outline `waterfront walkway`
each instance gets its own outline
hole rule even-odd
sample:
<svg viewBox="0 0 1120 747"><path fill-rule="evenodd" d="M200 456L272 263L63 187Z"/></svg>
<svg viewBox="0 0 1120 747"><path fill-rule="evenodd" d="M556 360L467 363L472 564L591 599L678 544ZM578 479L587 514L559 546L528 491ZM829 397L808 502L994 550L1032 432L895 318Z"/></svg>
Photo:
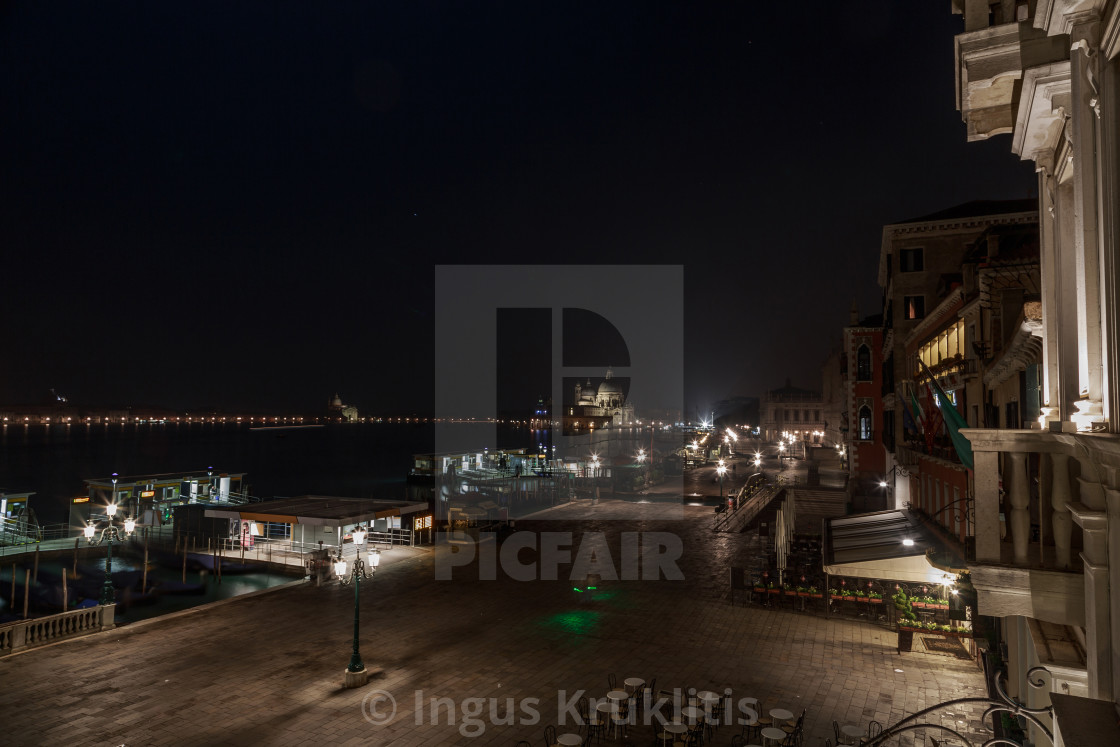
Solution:
<svg viewBox="0 0 1120 747"><path fill-rule="evenodd" d="M756 537L712 532L712 509L603 501L593 509L577 504L560 507L533 521L517 520L516 530L572 533L576 548L592 532L603 532L612 554L618 552L622 532L668 532L680 537L685 551L678 563L684 580L603 581L596 596L574 591L572 580L514 581L499 570L496 581L479 580L477 566L455 568L455 581L435 581L436 553L418 547L395 554L361 590L361 654L367 665L384 669L363 688L343 691L340 686L352 645L354 588L304 584L0 659L5 744L131 745L360 744L401 745L512 745L521 738L542 745L545 727L560 721L559 700L582 690L596 698L607 694L607 676L657 678L658 688L692 687L761 698L765 708L805 709L805 746L816 747L832 734L832 721L865 727L872 718L886 724L940 701L984 693L983 678L972 662L921 653L897 655L893 632L859 622L728 604L727 568L755 551ZM978 711L956 710L940 720L971 735L978 733ZM632 727L629 743L652 744L653 727ZM738 727L721 726L712 744L727 745ZM924 735L904 735L903 745L929 744ZM513 699L514 723L504 724L508 699ZM448 698L432 715L432 699ZM576 731L569 719L557 732Z"/></svg>

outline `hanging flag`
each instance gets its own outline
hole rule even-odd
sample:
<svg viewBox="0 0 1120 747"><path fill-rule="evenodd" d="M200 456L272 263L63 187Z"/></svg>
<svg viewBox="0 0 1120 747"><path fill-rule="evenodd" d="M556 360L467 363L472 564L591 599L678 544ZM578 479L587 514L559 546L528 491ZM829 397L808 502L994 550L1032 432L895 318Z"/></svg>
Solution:
<svg viewBox="0 0 1120 747"><path fill-rule="evenodd" d="M905 430L910 434L919 435L920 432L910 408L903 406L903 421Z"/></svg>
<svg viewBox="0 0 1120 747"><path fill-rule="evenodd" d="M912 418L916 423L917 426L916 431L923 434L925 430L925 422L923 417L921 408L916 397L914 390L911 388L911 396Z"/></svg>
<svg viewBox="0 0 1120 747"><path fill-rule="evenodd" d="M949 398L937 383L929 369L919 356L918 361L923 370L929 378L930 387L936 398L942 416L959 459L966 468L973 469L974 463L972 450L970 442L960 431L968 426L964 418L957 410Z"/></svg>

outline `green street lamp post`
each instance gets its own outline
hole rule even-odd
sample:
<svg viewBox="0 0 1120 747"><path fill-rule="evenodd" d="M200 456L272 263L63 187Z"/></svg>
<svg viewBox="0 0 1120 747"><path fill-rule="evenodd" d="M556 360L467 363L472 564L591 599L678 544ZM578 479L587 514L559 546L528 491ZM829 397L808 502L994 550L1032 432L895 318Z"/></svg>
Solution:
<svg viewBox="0 0 1120 747"><path fill-rule="evenodd" d="M361 659L359 651L359 602L360 582L363 578L372 580L380 561L380 550L374 549L367 554L369 569L367 573L367 562L362 556L362 550L368 533L364 527L357 527L352 534L358 552L351 568L342 557L341 546L335 559L334 569L341 584L346 585L353 583L355 589L354 604L354 628L352 654L344 676L344 688L352 688L362 686L368 681L369 673Z"/></svg>
<svg viewBox="0 0 1120 747"><path fill-rule="evenodd" d="M100 601L101 605L115 604L115 590L112 583L111 573L112 553L112 543L114 539L121 542L134 533L136 521L130 517L124 520L123 525L114 524L113 519L117 511L116 494L117 473L113 473L113 495L112 502L106 507L107 521L106 526L99 528L90 522L84 529L84 535L90 545L98 545L105 543L107 547L107 552L105 566L105 576Z"/></svg>

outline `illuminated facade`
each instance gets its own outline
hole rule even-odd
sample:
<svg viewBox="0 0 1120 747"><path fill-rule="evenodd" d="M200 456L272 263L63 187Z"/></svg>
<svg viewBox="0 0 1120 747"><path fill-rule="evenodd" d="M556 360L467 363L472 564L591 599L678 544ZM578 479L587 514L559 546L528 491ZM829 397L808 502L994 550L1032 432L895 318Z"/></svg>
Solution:
<svg viewBox="0 0 1120 747"><path fill-rule="evenodd" d="M1056 709L1057 743L1120 743L1116 721L1120 692L1120 334L1120 27L1120 3L1115 0L1033 0L1029 2L954 0L954 11L964 16L964 32L955 38L957 101L971 141L1008 133L1010 150L1037 167L1040 234L1040 299L1036 306L1023 304L1018 328L1011 324L1002 370L1014 369L1035 355L1040 361L1038 418L1008 417L1008 410L975 416L985 426L965 429L974 453L975 543L969 562L981 614L998 617L1008 667L1008 692L1034 706L1047 706L1051 693L1085 697L1053 701L1110 714L1113 731L1106 737L1083 733L1085 719L1065 717ZM1054 673L1042 691L1027 686L1028 668L1043 663ZM987 368L995 379L1002 375L997 364Z"/></svg>
<svg viewBox="0 0 1120 747"><path fill-rule="evenodd" d="M596 387L588 378L584 384L576 383L574 387L574 398L570 401L565 402L563 420L564 433L570 434L591 429L612 426L629 426L635 422L634 410L618 380L614 378L612 369L608 367L604 378Z"/></svg>
<svg viewBox="0 0 1120 747"><path fill-rule="evenodd" d="M825 426L825 403L821 392L793 387L788 379L785 387L768 391L762 406L762 428L763 438L768 441L780 441L785 433L793 435L795 440L818 444L822 443Z"/></svg>

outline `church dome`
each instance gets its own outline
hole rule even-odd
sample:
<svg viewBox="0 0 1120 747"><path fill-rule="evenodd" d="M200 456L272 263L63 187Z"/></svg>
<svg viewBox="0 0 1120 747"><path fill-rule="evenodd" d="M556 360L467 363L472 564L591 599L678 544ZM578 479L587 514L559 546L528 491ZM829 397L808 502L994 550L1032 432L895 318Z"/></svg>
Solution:
<svg viewBox="0 0 1120 747"><path fill-rule="evenodd" d="M604 396L616 394L621 395L622 393L621 388L611 380L607 379L600 384L597 391L598 391L599 396Z"/></svg>

